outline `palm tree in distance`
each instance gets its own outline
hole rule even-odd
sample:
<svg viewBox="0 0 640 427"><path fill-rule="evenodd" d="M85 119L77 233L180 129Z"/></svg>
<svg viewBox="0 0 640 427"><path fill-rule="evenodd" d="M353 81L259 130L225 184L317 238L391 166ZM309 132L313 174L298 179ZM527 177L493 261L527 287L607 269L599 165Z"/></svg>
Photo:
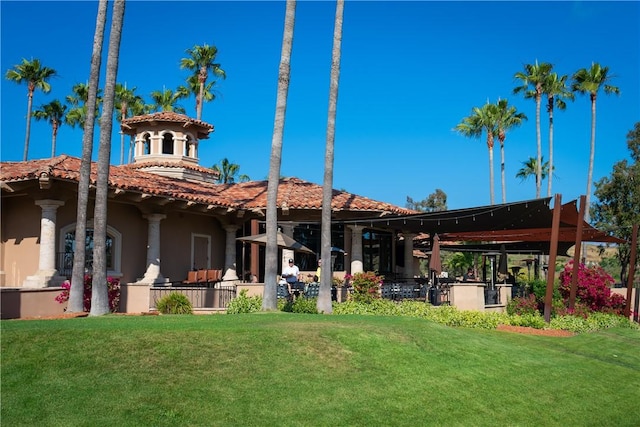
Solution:
<svg viewBox="0 0 640 427"><path fill-rule="evenodd" d="M540 117L541 100L543 93L543 86L554 65L547 63L542 63L538 64L537 59L535 64L528 64L524 65L524 72L517 72L514 76L515 79L520 80L522 84L513 90L513 94L524 93L524 99L534 99L536 103L536 131L537 153L537 166L541 165L542 161ZM541 170L538 168L536 183L536 198L540 197L541 187Z"/></svg>
<svg viewBox="0 0 640 427"><path fill-rule="evenodd" d="M201 121L202 111L202 101L207 99L204 96L207 80L211 71L217 77L226 78L226 74L219 64L215 62L218 51L216 47L205 44L201 46L197 45L190 49L186 49L186 53L190 56L181 60L180 67L188 69L194 72L194 76L197 76L199 89L198 89L196 118Z"/></svg>
<svg viewBox="0 0 640 427"><path fill-rule="evenodd" d="M283 38L279 68L276 104L267 189L266 230L267 241L265 251L265 272L262 310L277 310L277 292L276 281L278 261L277 256L278 252L277 243L277 197L280 173L283 135L290 77L290 65L295 19L296 0L287 0L285 14Z"/></svg>
<svg viewBox="0 0 640 427"><path fill-rule="evenodd" d="M559 76L554 72L549 75L543 84L543 91L547 98L547 110L549 117L549 169L554 170L554 149L553 142L554 120L554 106L560 110L566 110L566 104L564 99L574 100L576 96L568 89L567 82L568 75ZM547 185L547 196L551 198L552 190L552 183L553 173L549 177Z"/></svg>
<svg viewBox="0 0 640 427"><path fill-rule="evenodd" d="M596 102L598 93L602 88L605 94L614 94L619 95L620 91L618 87L609 84L613 76L609 74L609 68L600 66L598 63L592 63L592 67L588 69L584 68L577 71L572 77L572 90L581 94L589 94L591 102L591 129L590 154L587 183L586 198L586 205L588 208L590 198L593 169L595 154L596 121ZM587 223L589 220L589 209L587 209L585 214Z"/></svg>
<svg viewBox="0 0 640 427"><path fill-rule="evenodd" d="M194 74L187 78L187 85L180 85L177 90L181 95L182 97L187 98L193 94L195 97L196 102L195 106L197 112L201 104L200 95L201 97L200 90L201 86L199 82L199 78L197 74ZM216 82L215 80L205 84L202 96L205 102L209 102L215 99L217 91L214 88Z"/></svg>
<svg viewBox="0 0 640 427"><path fill-rule="evenodd" d="M89 99L89 84L83 83L78 83L72 87L72 94L66 96L66 100L70 105L71 107L68 111L65 118L65 123L73 128L77 126L84 128L87 115L87 109L86 105ZM101 94L101 90L97 88L96 99L96 107L93 115L94 121L98 116L98 108L102 101Z"/></svg>
<svg viewBox="0 0 640 427"><path fill-rule="evenodd" d="M52 128L52 138L51 157L53 158L55 155L57 135L58 130L61 125L64 124L65 114L67 107L58 100L57 99L42 106L34 112L34 118L37 120L44 120L51 124Z"/></svg>
<svg viewBox="0 0 640 427"><path fill-rule="evenodd" d="M107 229L108 188L111 147L111 141L117 74L125 5L125 0L115 0L113 3L106 71L103 108L100 124L100 131L98 153L94 214L94 257L90 316L97 316L106 314L110 312L107 282L107 256L106 251Z"/></svg>
<svg viewBox="0 0 640 427"><path fill-rule="evenodd" d="M120 113L117 119L121 123L125 120L133 105L137 102L142 102L142 98L138 95L135 94L136 87L129 89L124 85L118 83L115 87L115 107ZM121 138L120 155L120 164L124 164L124 157L125 135L121 130L120 134Z"/></svg>
<svg viewBox="0 0 640 427"><path fill-rule="evenodd" d="M506 203L506 190L505 167L505 160L504 145L506 138L506 132L511 129L520 126L524 120L527 120L526 114L518 113L516 107L508 105L508 101L504 99L498 101L495 118L498 132L498 139L500 143L501 171L502 203Z"/></svg>
<svg viewBox="0 0 640 427"><path fill-rule="evenodd" d="M23 58L22 62L6 72L6 78L19 84L26 83L28 90L28 99L24 150L23 161L28 160L28 152L30 136L30 129L32 112L33 98L36 89L40 89L43 93L47 93L52 89L48 80L57 74L54 69L42 66L38 59L33 59L29 61Z"/></svg>
<svg viewBox="0 0 640 427"><path fill-rule="evenodd" d="M236 176L239 182L245 182L250 180L250 176L243 174L239 174L240 165L233 163L229 162L228 158L223 158L220 163L212 166L212 169L217 172L218 172L219 176L217 180L218 183L227 184L232 184L236 182Z"/></svg>
<svg viewBox="0 0 640 427"><path fill-rule="evenodd" d="M164 111L185 114L186 110L177 102L184 97L184 94L179 91L173 91L170 89L163 89L163 91L154 91L150 94L153 102L150 106L151 111L154 112Z"/></svg>
<svg viewBox="0 0 640 427"><path fill-rule="evenodd" d="M537 172L538 170L537 163L537 159L534 157L530 157L526 162L522 162L523 167L519 170L515 176L523 181L528 179L531 175L537 180L538 176ZM543 157L543 163L541 169L541 178L543 179L547 177L549 172L549 162L545 162ZM536 185L538 185L537 181Z"/></svg>
<svg viewBox="0 0 640 427"><path fill-rule="evenodd" d="M99 0L94 36L89 79L87 87L85 103L86 119L82 120L83 131L81 164L79 174L75 237L76 244L73 256L73 264L71 284L69 293L68 312L82 312L84 308L84 276L85 272L87 224L88 200L95 121L99 97L99 81L102 51L108 4L108 0Z"/></svg>
<svg viewBox="0 0 640 427"><path fill-rule="evenodd" d="M482 107L473 107L471 115L463 119L454 129L457 132L466 137L480 138L484 132L488 133L486 142L489 153L490 196L491 205L494 205L494 184L493 155L494 139L498 132L496 119L497 113L497 106L488 102Z"/></svg>
<svg viewBox="0 0 640 427"><path fill-rule="evenodd" d="M331 208L333 189L334 147L335 135L335 126L337 111L337 104L340 70L344 0L337 0L336 6L331 67L326 142L321 221L321 259L331 260ZM321 284L317 301L317 309L319 313L332 314L331 290L333 274L331 262L325 262L322 268L322 273L320 279Z"/></svg>

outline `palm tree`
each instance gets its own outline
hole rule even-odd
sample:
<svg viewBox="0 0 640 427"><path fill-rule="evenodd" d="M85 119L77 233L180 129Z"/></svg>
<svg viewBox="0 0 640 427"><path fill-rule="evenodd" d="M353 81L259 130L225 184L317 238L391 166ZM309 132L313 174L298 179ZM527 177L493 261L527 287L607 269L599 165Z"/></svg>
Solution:
<svg viewBox="0 0 640 427"><path fill-rule="evenodd" d="M513 78L520 80L522 84L513 90L514 95L523 91L525 99L534 99L536 103L536 131L537 153L537 165L541 165L542 151L541 146L540 112L541 104L541 100L543 92L543 85L552 69L553 65L548 63L542 63L538 64L537 59L535 64L526 64L524 67L524 72L517 72ZM541 188L539 186L541 183L541 171L539 168L537 172L536 189L536 198L540 197Z"/></svg>
<svg viewBox="0 0 640 427"><path fill-rule="evenodd" d="M184 98L184 94L179 91L173 91L170 89L163 89L163 91L155 91L151 93L152 103L150 106L152 112L164 111L180 113L181 114L185 114L186 110L177 103L180 99Z"/></svg>
<svg viewBox="0 0 640 427"><path fill-rule="evenodd" d="M453 129L464 136L477 138L481 137L483 132L487 132L487 138L486 142L489 153L490 194L490 199L492 206L494 203L494 183L493 156L494 138L498 131L496 119L497 113L497 105L488 103L481 107L473 107L471 115L464 119Z"/></svg>
<svg viewBox="0 0 640 427"><path fill-rule="evenodd" d="M226 78L226 73L215 60L218 52L216 47L205 44L201 46L197 45L190 49L185 50L189 57L181 60L180 68L185 68L194 71L194 74L197 75L199 87L199 96L196 98L201 101L206 99L204 95L207 80L210 70L216 77ZM202 102L197 103L197 119L200 120L202 115Z"/></svg>
<svg viewBox="0 0 640 427"><path fill-rule="evenodd" d="M51 157L55 156L57 133L60 126L64 123L65 113L67 106L63 104L57 99L49 103L41 106L38 110L34 111L34 118L37 120L46 120L52 125L52 144Z"/></svg>
<svg viewBox="0 0 640 427"><path fill-rule="evenodd" d="M609 84L613 76L609 74L609 67L602 67L597 63L593 63L590 69L583 68L577 71L572 77L572 90L581 94L589 94L591 102L591 131L590 154L586 195L586 206L589 206L595 151L596 113L596 102L598 93L602 88L605 94L614 94L619 95L620 91L618 87ZM586 221L589 222L589 208L586 211Z"/></svg>
<svg viewBox="0 0 640 427"><path fill-rule="evenodd" d="M561 110L566 110L566 104L563 99L568 99L573 101L575 97L573 93L568 89L566 81L568 76L564 75L560 77L555 72L550 74L543 84L543 91L547 96L547 111L549 115L549 169L553 170L554 151L553 142L554 118L554 106ZM548 178L547 196L551 198L552 190L552 183L553 173Z"/></svg>
<svg viewBox="0 0 640 427"><path fill-rule="evenodd" d="M537 159L534 157L530 157L526 162L522 162L523 166L518 172L515 176L523 181L527 179L532 175L537 181L538 177L537 173L538 169L537 164ZM541 169L541 178L543 179L547 177L549 172L549 162L545 162L543 157L543 163Z"/></svg>
<svg viewBox="0 0 640 427"><path fill-rule="evenodd" d="M212 169L217 172L218 172L219 176L217 180L218 183L229 184L233 184L236 180L236 176L238 176L238 182L245 182L250 180L249 176L244 174L238 175L239 173L240 166L237 164L229 162L228 158L223 158L220 163L212 166Z"/></svg>
<svg viewBox="0 0 640 427"><path fill-rule="evenodd" d="M94 261L91 304L90 316L106 315L110 310L108 298L106 244L108 186L111 148L111 138L115 97L116 81L125 5L125 0L115 0L113 4L107 61L103 109L100 124L100 132L98 154L95 204L94 211Z"/></svg>
<svg viewBox="0 0 640 427"><path fill-rule="evenodd" d="M6 78L19 84L26 82L28 89L28 100L26 126L25 141L23 161L27 161L28 155L33 98L34 93L36 89L40 89L45 93L49 92L51 88L48 80L57 74L54 69L42 66L38 59L33 59L29 61L23 58L22 63L14 66L14 68L8 70L6 74Z"/></svg>
<svg viewBox="0 0 640 427"><path fill-rule="evenodd" d="M506 132L511 129L520 126L524 120L527 120L527 116L522 113L518 113L516 107L512 106L508 106L508 100L498 100L496 112L496 120L498 131L498 138L500 143L501 165L502 202L502 203L506 203L506 191L505 168L505 162L504 143L506 139Z"/></svg>
<svg viewBox="0 0 640 427"><path fill-rule="evenodd" d="M276 278L277 272L277 255L278 251L277 244L277 197L279 182L281 162L282 145L290 75L290 65L295 17L296 0L286 0L286 6L283 39L278 77L278 83L274 123L267 190L266 229L267 241L265 251L265 280L262 310L275 310L277 306Z"/></svg>
<svg viewBox="0 0 640 427"><path fill-rule="evenodd" d="M136 116L146 114L151 111L151 105L145 104L144 100L140 97L136 97L133 103L128 105L129 111L130 109L131 116ZM132 134L130 137L130 141L128 150L127 163L132 163L132 151L134 146L135 140L135 136Z"/></svg>
<svg viewBox="0 0 640 427"><path fill-rule="evenodd" d="M201 104L200 97L201 96L200 91L201 86L199 82L199 78L198 74L194 74L187 78L187 86L179 86L177 90L184 98L187 98L193 94L195 96L196 104L196 113L199 109ZM205 84L204 89L202 94L204 101L208 102L214 100L216 97L216 91L214 87L216 81L212 81Z"/></svg>
<svg viewBox="0 0 640 427"><path fill-rule="evenodd" d="M87 115L87 109L86 105L88 104L90 85L85 83L79 83L73 86L71 95L67 95L66 100L71 106L65 117L65 123L73 128L77 126L84 128L85 122ZM98 115L98 106L102 103L101 90L97 88L96 99L96 104L93 115L94 121Z"/></svg>
<svg viewBox="0 0 640 427"><path fill-rule="evenodd" d="M71 284L67 311L72 312L82 312L84 308L84 282L86 251L86 232L89 190L95 119L99 100L99 77L100 73L102 49L107 12L108 0L99 0L94 37L89 80L86 101L86 119L82 120L83 132L82 154L79 175L75 239L76 244L74 252Z"/></svg>
<svg viewBox="0 0 640 427"><path fill-rule="evenodd" d="M116 84L115 91L115 107L120 113L118 120L120 123L127 118L128 113L131 111L131 107L137 102L141 102L142 98L135 94L136 87L129 89L127 89L126 85ZM125 136L123 132L120 132L121 137L120 158L120 164L124 164L124 144Z"/></svg>
<svg viewBox="0 0 640 427"><path fill-rule="evenodd" d="M327 135L325 157L321 222L321 259L331 260L331 207L333 187L333 176L335 129L340 70L344 0L337 0L334 29L330 83L328 110ZM324 271L320 278L321 282L317 302L317 312L328 314L332 313L331 290L333 274L331 262L325 262L323 266Z"/></svg>

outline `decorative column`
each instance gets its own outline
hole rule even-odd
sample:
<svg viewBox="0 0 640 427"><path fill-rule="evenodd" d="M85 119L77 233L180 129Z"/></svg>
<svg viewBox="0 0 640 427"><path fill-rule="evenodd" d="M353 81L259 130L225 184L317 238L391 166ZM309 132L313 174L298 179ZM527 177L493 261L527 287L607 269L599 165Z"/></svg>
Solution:
<svg viewBox="0 0 640 427"><path fill-rule="evenodd" d="M413 266L414 262L413 253L413 240L416 235L417 234L413 233L403 232L404 242L404 274L405 278L414 278L414 270Z"/></svg>
<svg viewBox="0 0 640 427"><path fill-rule="evenodd" d="M56 252L55 248L56 236L56 212L59 207L64 205L64 201L45 199L35 201L36 205L40 206L42 210L40 235L39 258L38 271L32 276L28 276L24 281L23 286L29 288L43 288L49 286L59 286L66 279L58 274L55 265L55 260Z"/></svg>
<svg viewBox="0 0 640 427"><path fill-rule="evenodd" d="M226 231L225 265L225 271L223 276L223 280L239 280L237 273L236 266L236 233L240 226L233 224L228 224L223 226Z"/></svg>
<svg viewBox="0 0 640 427"><path fill-rule="evenodd" d="M147 256L146 265L147 263L147 268L143 278L139 279L137 283L140 284L147 284L151 285L156 284L165 284L167 281L160 272L160 221L166 218L166 215L162 214L150 214L144 216L148 221L148 233Z"/></svg>
<svg viewBox="0 0 640 427"><path fill-rule="evenodd" d="M351 273L352 275L363 271L362 235L362 232L364 227L356 225L349 225L348 227L351 231L352 236L351 249Z"/></svg>

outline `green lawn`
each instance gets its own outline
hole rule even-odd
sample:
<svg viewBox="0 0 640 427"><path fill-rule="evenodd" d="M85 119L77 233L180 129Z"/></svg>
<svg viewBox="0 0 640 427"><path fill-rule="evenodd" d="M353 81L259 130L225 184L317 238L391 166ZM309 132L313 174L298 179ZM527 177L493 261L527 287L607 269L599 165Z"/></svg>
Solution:
<svg viewBox="0 0 640 427"><path fill-rule="evenodd" d="M113 316L59 320L13 320L1 322L1 421L3 426L420 426L425 425L456 426L636 426L640 425L640 332L632 329L614 329L566 338L531 336L488 330L450 328L418 318L334 315L330 316L278 313L242 315L182 316Z"/></svg>

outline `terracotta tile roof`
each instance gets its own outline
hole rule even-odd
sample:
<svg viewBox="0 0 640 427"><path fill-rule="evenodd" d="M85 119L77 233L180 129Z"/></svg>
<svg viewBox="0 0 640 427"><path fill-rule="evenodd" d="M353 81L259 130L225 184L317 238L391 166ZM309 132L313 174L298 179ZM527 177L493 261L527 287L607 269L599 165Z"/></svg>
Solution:
<svg viewBox="0 0 640 427"><path fill-rule="evenodd" d="M152 167L173 168L177 168L188 169L196 171L200 173L210 174L215 176L216 178L220 175L218 172L212 169L208 168L192 163L181 161L161 161L155 160L147 161L143 161L139 163L132 164L121 166L133 169L143 169Z"/></svg>
<svg viewBox="0 0 640 427"><path fill-rule="evenodd" d="M140 123L153 122L151 121L160 122L189 123L205 128L214 129L213 125L210 124L203 121L192 118L186 115L173 112L163 111L159 112L136 116L122 120L122 124L128 125Z"/></svg>
<svg viewBox="0 0 640 427"><path fill-rule="evenodd" d="M216 206L238 209L266 209L267 181L252 181L235 184L212 184L201 182L194 182L162 176L139 170L143 165L130 165L116 166L112 165L110 169L109 184L111 188L140 193ZM63 155L54 158L21 162L2 162L0 170L0 180L6 183L36 180L44 173L51 178L75 182L79 181L80 158ZM279 207L287 206L291 209L322 210L322 186L295 178L287 178L280 181L277 203ZM334 189L332 206L334 210L345 210L377 213L386 212L393 214L410 214L416 212L404 208ZM96 164L92 163L91 182L95 183ZM188 165L189 167L208 170L200 166Z"/></svg>

